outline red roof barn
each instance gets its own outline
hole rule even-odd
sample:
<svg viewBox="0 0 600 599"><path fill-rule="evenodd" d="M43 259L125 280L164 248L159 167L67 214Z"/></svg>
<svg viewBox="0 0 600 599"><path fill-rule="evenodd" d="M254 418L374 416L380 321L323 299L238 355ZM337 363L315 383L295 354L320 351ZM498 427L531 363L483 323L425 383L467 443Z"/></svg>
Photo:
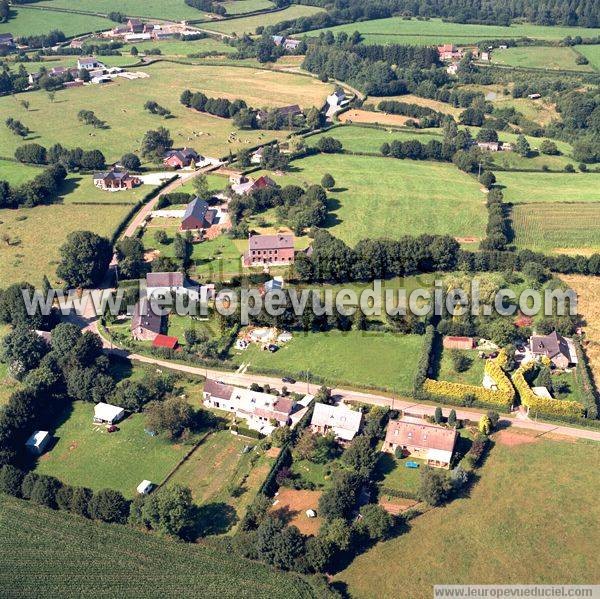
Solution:
<svg viewBox="0 0 600 599"><path fill-rule="evenodd" d="M160 334L158 334L153 341L152 347L156 348L177 349L178 345L178 339L177 337Z"/></svg>

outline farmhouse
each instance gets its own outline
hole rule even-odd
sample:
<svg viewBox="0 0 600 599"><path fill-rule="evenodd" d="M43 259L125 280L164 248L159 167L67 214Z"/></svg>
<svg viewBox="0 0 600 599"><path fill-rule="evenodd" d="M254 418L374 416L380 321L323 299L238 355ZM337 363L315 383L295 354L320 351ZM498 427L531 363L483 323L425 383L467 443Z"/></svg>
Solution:
<svg viewBox="0 0 600 599"><path fill-rule="evenodd" d="M94 413L93 422L99 424L113 424L119 421L124 417L125 413L124 408L101 402L94 406Z"/></svg>
<svg viewBox="0 0 600 599"><path fill-rule="evenodd" d="M437 47L438 54L441 61L458 60L462 57L462 51L458 49L452 44L445 44Z"/></svg>
<svg viewBox="0 0 600 599"><path fill-rule="evenodd" d="M550 359L553 365L558 368L565 368L577 364L578 360L573 342L554 331L551 334L542 336L534 335L530 338L529 349L534 358L546 357Z"/></svg>
<svg viewBox="0 0 600 599"><path fill-rule="evenodd" d="M255 191L269 187L274 187L277 185L269 176L262 176L255 180L251 179L232 185L232 191L238 195L248 195Z"/></svg>
<svg viewBox="0 0 600 599"><path fill-rule="evenodd" d="M295 104L277 108L274 111L279 118L284 118L293 119L293 117L303 114L301 109L299 105ZM263 120L267 117L268 113L260 109L257 113L256 117L259 122Z"/></svg>
<svg viewBox="0 0 600 599"><path fill-rule="evenodd" d="M347 97L345 93L341 88L337 88L332 94L328 96L326 100L328 105L331 107L341 107L349 103L349 99Z"/></svg>
<svg viewBox="0 0 600 599"><path fill-rule="evenodd" d="M151 272L146 275L146 298L151 299L164 298L171 294L183 296L187 296L194 301L198 301L202 294L202 287L190 284L182 273L178 272ZM203 294L206 295L206 289Z"/></svg>
<svg viewBox="0 0 600 599"><path fill-rule="evenodd" d="M445 336L443 339L443 347L446 349L451 349L470 350L475 347L475 342L474 338L470 337L450 336Z"/></svg>
<svg viewBox="0 0 600 599"><path fill-rule="evenodd" d="M499 151L501 146L500 142L477 142L477 147L483 150L494 152L495 152Z"/></svg>
<svg viewBox="0 0 600 599"><path fill-rule="evenodd" d="M254 151L251 156L251 163L254 164L260 164L264 154L264 146L263 146Z"/></svg>
<svg viewBox="0 0 600 599"><path fill-rule="evenodd" d="M243 266L248 267L266 265L285 265L294 263L294 239L293 235L287 234L278 234L276 235L254 235L249 238L248 250L243 254Z"/></svg>
<svg viewBox="0 0 600 599"><path fill-rule="evenodd" d="M25 443L26 450L35 455L41 455L49 443L51 439L51 434L47 431L35 431L27 440Z"/></svg>
<svg viewBox="0 0 600 599"><path fill-rule="evenodd" d="M93 176L93 182L96 187L108 191L117 191L131 189L136 186L141 184L141 180L138 177L132 176L126 171L111 170L111 171L95 173Z"/></svg>
<svg viewBox="0 0 600 599"><path fill-rule="evenodd" d="M289 398L280 397L265 393L253 391L224 384L208 378L204 385L203 395L205 406L233 412L237 418L244 419L250 429L258 431L266 435L270 434L277 427L290 424L290 417L296 406L295 402Z"/></svg>
<svg viewBox="0 0 600 599"><path fill-rule="evenodd" d="M185 231L191 230L208 229L214 222L217 214L217 210L211 209L206 201L197 197L187 205L181 224L181 229Z"/></svg>
<svg viewBox="0 0 600 599"><path fill-rule="evenodd" d="M344 405L337 406L320 403L315 403L314 410L311 422L311 431L317 434L326 435L332 431L337 439L344 441L351 441L358 432L360 428L362 420L362 412L352 410Z"/></svg>
<svg viewBox="0 0 600 599"><path fill-rule="evenodd" d="M90 70L99 69L104 69L105 65L94 57L79 57L77 63L77 68L80 69Z"/></svg>
<svg viewBox="0 0 600 599"><path fill-rule="evenodd" d="M166 166L174 168L179 168L194 167L197 162L201 162L205 159L197 153L194 149L186 147L180 150L171 150L166 153L163 162Z"/></svg>
<svg viewBox="0 0 600 599"><path fill-rule="evenodd" d="M152 308L150 303L146 297L142 297L135 306L131 324L131 334L134 339L139 340L153 341L160 332L162 321L162 316L155 313Z"/></svg>
<svg viewBox="0 0 600 599"><path fill-rule="evenodd" d="M127 21L127 29L132 33L142 33L144 30L144 24L140 19L132 18Z"/></svg>
<svg viewBox="0 0 600 599"><path fill-rule="evenodd" d="M382 450L386 452L393 453L398 449L407 455L426 460L429 466L449 469L453 454L458 434L456 430L427 423L423 420L405 416L403 419L390 421L388 427Z"/></svg>
<svg viewBox="0 0 600 599"><path fill-rule="evenodd" d="M137 486L136 490L138 494L145 495L151 492L151 491L154 487L153 483L148 480L144 480Z"/></svg>
<svg viewBox="0 0 600 599"><path fill-rule="evenodd" d="M160 334L155 337L152 343L152 348L162 348L167 349L174 350L178 348L178 339L177 337Z"/></svg>

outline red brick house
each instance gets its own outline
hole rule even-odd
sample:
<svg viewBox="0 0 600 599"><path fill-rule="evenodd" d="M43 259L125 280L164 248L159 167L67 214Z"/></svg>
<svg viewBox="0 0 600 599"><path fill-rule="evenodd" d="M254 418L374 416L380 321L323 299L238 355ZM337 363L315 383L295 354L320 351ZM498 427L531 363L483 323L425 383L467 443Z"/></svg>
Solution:
<svg viewBox="0 0 600 599"><path fill-rule="evenodd" d="M254 235L249 238L249 242L248 249L243 256L243 266L247 267L269 265L285 265L294 263L294 237L290 234L278 234L276 235Z"/></svg>
<svg viewBox="0 0 600 599"><path fill-rule="evenodd" d="M136 186L141 184L141 181L138 177L130 175L127 171L121 171L111 170L111 171L96 173L93 176L94 185L104 190L113 191L131 189Z"/></svg>
<svg viewBox="0 0 600 599"><path fill-rule="evenodd" d="M183 168L191 166L195 166L196 163L202 160L202 158L194 149L186 147L180 150L171 150L164 156L163 162L165 165L173 168Z"/></svg>
<svg viewBox="0 0 600 599"><path fill-rule="evenodd" d="M186 210L181 225L181 230L197 230L210 228L215 220L217 212L215 209L210 209L207 202L197 197L187 205Z"/></svg>
<svg viewBox="0 0 600 599"><path fill-rule="evenodd" d="M144 23L139 19L132 18L127 21L127 29L132 33L142 33L144 30Z"/></svg>

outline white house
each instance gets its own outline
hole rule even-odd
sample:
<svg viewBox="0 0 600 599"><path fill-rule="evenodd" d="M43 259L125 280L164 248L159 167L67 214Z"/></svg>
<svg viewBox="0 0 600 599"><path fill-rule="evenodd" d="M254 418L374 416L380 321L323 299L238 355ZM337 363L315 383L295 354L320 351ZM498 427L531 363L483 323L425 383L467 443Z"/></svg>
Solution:
<svg viewBox="0 0 600 599"><path fill-rule="evenodd" d="M113 424L119 421L124 417L125 413L124 408L101 402L94 406L94 415L93 419L94 423Z"/></svg>
<svg viewBox="0 0 600 599"><path fill-rule="evenodd" d="M25 444L27 450L31 453L35 455L41 455L49 443L51 439L51 437L48 431L35 431L27 440Z"/></svg>
<svg viewBox="0 0 600 599"><path fill-rule="evenodd" d="M353 410L344 405L329 405L316 402L311 422L311 429L313 433L325 435L330 432L334 433L336 438L345 441L351 441L359 431L362 420L362 412Z"/></svg>
<svg viewBox="0 0 600 599"><path fill-rule="evenodd" d="M155 272L146 274L146 295L148 299L164 298L170 294L189 296L189 300L207 302L210 286L203 286L191 285L187 283L183 274L179 272Z"/></svg>
<svg viewBox="0 0 600 599"><path fill-rule="evenodd" d="M153 483L151 481L147 480L143 480L137 487L137 489L136 489L139 494L144 495L149 494L154 487Z"/></svg>
<svg viewBox="0 0 600 599"><path fill-rule="evenodd" d="M78 70L79 69L91 70L98 69L104 69L105 65L94 57L79 57L77 63Z"/></svg>

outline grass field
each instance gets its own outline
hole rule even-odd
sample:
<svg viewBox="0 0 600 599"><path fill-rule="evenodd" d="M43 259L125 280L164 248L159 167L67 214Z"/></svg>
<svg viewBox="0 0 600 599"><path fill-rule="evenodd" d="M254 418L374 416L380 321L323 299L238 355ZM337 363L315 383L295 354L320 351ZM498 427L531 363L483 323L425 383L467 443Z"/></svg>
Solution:
<svg viewBox="0 0 600 599"><path fill-rule="evenodd" d="M582 45L576 47L576 50L587 58L589 62L596 70L600 70L600 45Z"/></svg>
<svg viewBox="0 0 600 599"><path fill-rule="evenodd" d="M590 494L600 483L599 469L587 466L600 460L600 444L538 440L518 435L524 442L510 446L497 442L480 473L480 479L465 498L456 499L445 508L432 510L412 521L407 532L392 540L379 544L354 560L350 567L337 575L336 579L348 585L347 594L365 599L397 597L400 587L404 596L414 599L430 599L433 584L463 584L468 582L480 584L554 583L561 584L591 584L598 580L600 569L596 555L600 534L596 524L600 516L600 507ZM551 559L538 559L541 546ZM402 567L393 567L403 555Z"/></svg>
<svg viewBox="0 0 600 599"><path fill-rule="evenodd" d="M498 183L505 187L503 191L505 201L514 203L531 202L593 202L600 199L600 174L584 173L539 173L517 172L496 172Z"/></svg>
<svg viewBox="0 0 600 599"><path fill-rule="evenodd" d="M60 141L65 147L101 148L109 161L119 158L123 153L137 150L145 132L163 125L170 130L175 146L191 145L204 155L219 156L246 146L259 144L262 139L283 138L288 132L244 131L240 133L233 125L232 121L193 111L182 106L178 100L183 89L201 90L211 97L244 98L251 106L260 107L265 105L280 106L297 103L305 107L322 104L333 87L312 78L289 73L243 68L215 66L189 66L160 62L142 69L151 78L128 81L121 78L103 86L87 86L59 91L53 103L43 91L29 93L30 109L26 111L16 98L7 96L0 98L0 113L20 120L34 131L30 139L47 146ZM99 118L107 121L108 129L94 129L77 121L77 114L82 108L93 110ZM151 98L171 110L175 118L163 119L143 110L144 103ZM11 156L23 140L13 135L1 135L0 140L0 156ZM238 131L239 135L235 141L228 143L229 133ZM69 123L69 127L57 127L57 123Z"/></svg>
<svg viewBox="0 0 600 599"><path fill-rule="evenodd" d="M253 446L255 441L239 436L233 436L229 430L222 430L211 434L179 469L169 482L190 487L194 501L197 505L201 505L204 512L213 516L213 521L210 525L212 532L226 532L242 517L247 507L255 497L259 487L268 473L274 459L268 457L263 453L259 455L255 450L243 454L244 447L248 445ZM231 497L230 489L239 486L243 492L237 497Z"/></svg>
<svg viewBox="0 0 600 599"><path fill-rule="evenodd" d="M414 335L395 335L391 333L371 333L359 331L341 332L337 330L323 333L294 333L294 339L274 353L263 351L253 344L244 352L235 352L234 358L237 363L251 363L250 370L274 369L283 374L291 375L300 380L306 378L300 374L306 371L326 379L330 383L348 384L365 387L373 386L387 389L401 393L409 393L412 388L414 374L421 349L422 337Z"/></svg>
<svg viewBox="0 0 600 599"><path fill-rule="evenodd" d="M597 35L600 30L572 27L555 27L526 24L514 24L509 27L477 25L443 22L439 19L433 19L426 21L420 21L416 19L405 20L401 17L391 17L391 18L372 20L326 28L336 33L343 30L349 34L356 30L363 34L365 43L385 44L385 43L426 45L440 43L475 43L479 40L486 39L493 39L527 37L538 39L559 40L569 35L574 36L578 35L588 37ZM310 32L310 36L318 36L323 29Z"/></svg>
<svg viewBox="0 0 600 599"><path fill-rule="evenodd" d="M132 414L118 424L119 432L109 434L104 427L92 423L94 403L76 401L72 405L72 410L53 433L58 440L54 448L39 459L36 472L52 475L69 484L89 487L95 490L110 488L121 491L126 497L132 498L135 494L137 485L145 478L159 484L190 448L184 445L174 444L161 437L151 437L144 432L145 417L141 414Z"/></svg>
<svg viewBox="0 0 600 599"><path fill-rule="evenodd" d="M590 224L600 220L600 204L591 202L585 203L555 203L515 204L512 209L512 220L516 246L535 250L550 251L559 251L570 248L596 251L600 249L600 232L597 227Z"/></svg>
<svg viewBox="0 0 600 599"><path fill-rule="evenodd" d="M594 69L589 65L578 65L576 62L577 54L571 47L537 46L531 46L529 47L514 47L495 51L492 55L492 63L495 64L517 67L559 70L565 70L590 71Z"/></svg>
<svg viewBox="0 0 600 599"><path fill-rule="evenodd" d="M54 512L30 503L0 495L0 581L4 594L15 599L36 596L42 589L52 597L136 597L145 598L176 595L183 598L196 598L200 591L203 596L230 599L315 599L324 595L312 587L310 580L297 574L285 573L256 562L251 562L234 555L218 542L205 543L201 545L172 542L156 535L142 533L128 527L91 522L63 512Z"/></svg>
<svg viewBox="0 0 600 599"><path fill-rule="evenodd" d="M173 39L174 40L164 40L159 42L151 41L136 42L125 46L120 51L126 54L134 45L141 54L151 49L159 48L163 56L186 56L189 54L194 54L208 52L218 52L224 54L236 53L236 49L214 38L205 38L203 39L189 41Z"/></svg>
<svg viewBox="0 0 600 599"><path fill-rule="evenodd" d="M483 197L476 181L450 164L363 156L320 154L292 162L292 172L274 179L281 184L293 183L301 185L305 183L319 183L324 173L332 174L336 182L336 187L330 194L330 216L328 225L332 233L352 245L364 238L383 237L398 238L406 234L433 233L482 237L487 217Z"/></svg>
<svg viewBox="0 0 600 599"><path fill-rule="evenodd" d="M228 15L237 15L255 11L272 9L275 5L269 0L228 0L221 3L226 9Z"/></svg>
<svg viewBox="0 0 600 599"><path fill-rule="evenodd" d="M437 380L448 381L478 386L482 386L483 381L485 360L480 358L477 350L465 351L458 350L461 354L465 354L471 361L469 368L463 372L458 372L454 369L449 350L443 350L441 356L439 363L439 370L436 376Z"/></svg>
<svg viewBox="0 0 600 599"><path fill-rule="evenodd" d="M179 0L127 0L126 4L117 0L76 0L43 0L35 5L51 8L73 9L98 13L107 13L115 11L123 12L129 16L147 17L172 20L201 19L207 14L191 7Z"/></svg>
<svg viewBox="0 0 600 599"><path fill-rule="evenodd" d="M42 172L43 172L43 168L30 165L26 165L8 160L0 159L0 180L7 180L11 185L16 186L29 181Z"/></svg>
<svg viewBox="0 0 600 599"><path fill-rule="evenodd" d="M310 6L298 5L294 4L287 8L280 11L241 18L213 22L203 24L204 28L221 33L232 35L240 36L245 33L254 34L258 26L266 27L281 22L305 16L309 16L323 11L322 9Z"/></svg>
<svg viewBox="0 0 600 599"><path fill-rule="evenodd" d="M115 23L105 18L90 15L72 14L66 14L62 12L35 9L11 6L11 17L7 23L0 23L0 33L10 32L16 37L42 34L46 34L53 30L61 30L67 36L72 36L89 32L103 31L113 27Z"/></svg>

